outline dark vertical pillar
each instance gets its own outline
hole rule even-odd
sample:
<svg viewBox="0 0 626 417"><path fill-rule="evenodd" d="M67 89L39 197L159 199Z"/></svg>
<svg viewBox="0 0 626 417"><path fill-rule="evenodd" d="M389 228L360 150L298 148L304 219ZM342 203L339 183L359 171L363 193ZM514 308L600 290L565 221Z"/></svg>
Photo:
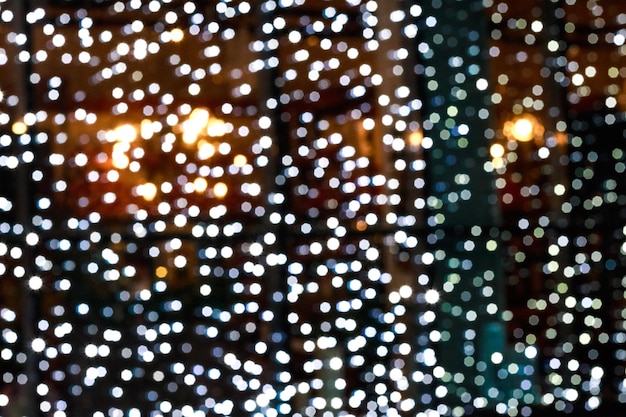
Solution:
<svg viewBox="0 0 626 417"><path fill-rule="evenodd" d="M18 400L19 411L24 415L33 416L41 415L37 390L40 379L39 363L41 355L33 350L32 343L37 336L40 304L40 294L29 286L29 281L36 273L34 248L26 242L26 237L32 230L32 218L35 205L35 198L32 174L33 168L27 153L34 152L32 129L29 128L25 134L15 134L13 140L13 153L19 160L19 164L15 171L17 185L15 208L17 225L13 228L16 244L22 248L22 266L24 270L21 292L21 346L26 358L24 372L26 379L20 390ZM16 69L13 84L18 101L15 110L13 123L22 120L25 115L33 110L33 96L29 79L32 72L31 50L32 34L26 16L30 9L30 0L24 0L17 2L13 2L16 32L25 35L25 41L19 48L19 55L14 57Z"/></svg>
<svg viewBox="0 0 626 417"><path fill-rule="evenodd" d="M564 163L568 160L567 117L567 90L569 82L567 66L567 45L565 37L565 12L563 0L549 0L543 5L542 18L544 27L541 42L544 47L544 67L541 72L544 77L545 109L542 122L545 129L544 145L550 149L549 162L542 167L542 174L546 176L548 183L554 186L561 184L566 186L571 182L568 178L568 168ZM569 246L561 247L556 255L550 255L551 260L559 267L546 276L546 288L556 293L559 297L548 297L557 312L556 317L556 335L554 348L546 352L547 355L559 358L562 364L558 370L564 381L559 387L577 389L571 378L574 373L567 365L568 358L579 358L587 356L580 352L579 335L575 326L582 324L575 319L568 324L562 319L564 314L571 313L576 318L580 317L576 308L568 307L565 301L569 296L575 296L574 284L571 277L567 278L564 272L566 266L574 263ZM562 210L563 204L570 198L565 194L558 195L552 192L548 194L546 208L551 227L550 236L553 242L558 242L561 236L569 227L570 216Z"/></svg>
<svg viewBox="0 0 626 417"><path fill-rule="evenodd" d="M481 396L489 400L504 397L503 383L498 383L497 373L505 355L505 331L502 317L504 308L501 259L498 254L498 229L500 218L494 184L495 177L484 165L490 160L489 147L493 132L490 127L490 98L488 80L487 16L480 0L434 0L420 3L423 9L419 49L424 71L422 95L424 102L424 142L428 173L427 217L429 252L421 258L430 266L434 284L440 295L436 308L437 319L434 326L440 340L433 340L437 353L437 364L449 374L446 394L441 401L448 405L458 404L458 396L468 392L474 397Z"/></svg>

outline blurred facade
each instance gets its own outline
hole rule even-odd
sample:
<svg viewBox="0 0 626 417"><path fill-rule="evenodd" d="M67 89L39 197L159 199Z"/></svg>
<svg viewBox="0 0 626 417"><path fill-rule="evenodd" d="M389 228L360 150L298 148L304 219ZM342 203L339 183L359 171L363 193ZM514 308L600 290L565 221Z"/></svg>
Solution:
<svg viewBox="0 0 626 417"><path fill-rule="evenodd" d="M341 0L0 0L0 324L0 414L4 416L400 416L527 415L615 410L626 401L625 333L626 171L625 143L626 4L589 0L477 1Z"/></svg>

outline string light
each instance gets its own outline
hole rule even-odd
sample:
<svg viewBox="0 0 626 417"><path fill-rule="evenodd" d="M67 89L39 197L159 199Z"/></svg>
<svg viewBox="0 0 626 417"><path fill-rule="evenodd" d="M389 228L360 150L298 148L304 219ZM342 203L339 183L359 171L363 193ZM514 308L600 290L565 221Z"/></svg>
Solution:
<svg viewBox="0 0 626 417"><path fill-rule="evenodd" d="M7 85L0 95L0 171L5 177L0 192L0 311L1 415L10 414L26 403L30 414L111 416L170 415L330 416L335 415L463 416L487 409L500 415L529 417L538 407L569 413L577 406L591 412L607 402L626 403L622 352L625 233L620 221L624 203L623 84L624 60L624 5L571 0L564 9L547 3L525 12L506 0L446 4L350 0L320 7L313 0L191 2L92 1L57 1L23 12L0 0L0 16L7 30L0 41L0 72Z"/></svg>

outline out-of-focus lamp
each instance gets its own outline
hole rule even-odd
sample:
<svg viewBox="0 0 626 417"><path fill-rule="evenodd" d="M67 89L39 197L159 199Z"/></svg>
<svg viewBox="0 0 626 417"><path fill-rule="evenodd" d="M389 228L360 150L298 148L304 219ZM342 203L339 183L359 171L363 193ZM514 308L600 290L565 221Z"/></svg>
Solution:
<svg viewBox="0 0 626 417"><path fill-rule="evenodd" d="M209 111L203 108L199 108L192 111L188 119L182 123L183 141L188 144L192 144L197 141L198 137L201 133L206 127L209 121L210 117Z"/></svg>
<svg viewBox="0 0 626 417"><path fill-rule="evenodd" d="M417 149L421 146L424 136L422 130L416 130L411 132L410 132L408 136L408 143L411 149Z"/></svg>
<svg viewBox="0 0 626 417"><path fill-rule="evenodd" d="M173 28L170 33L171 39L172 41L177 43L182 41L184 38L184 33L182 29L178 28Z"/></svg>
<svg viewBox="0 0 626 417"><path fill-rule="evenodd" d="M239 154L235 156L233 160L233 164L238 168L240 168L244 167L247 163L247 158L244 156L246 155Z"/></svg>
<svg viewBox="0 0 626 417"><path fill-rule="evenodd" d="M153 201L156 196L157 192L157 187L155 184L150 182L146 182L146 183L138 185L136 189L137 194L144 198L147 201Z"/></svg>
<svg viewBox="0 0 626 417"><path fill-rule="evenodd" d="M214 155L216 151L215 145L211 144L204 140L201 140L198 145L198 157L199 159L204 160L208 159Z"/></svg>
<svg viewBox="0 0 626 417"><path fill-rule="evenodd" d="M206 131L208 136L215 137L219 137L224 136L227 132L227 127L226 123L222 120L217 118L212 118L207 121L206 127Z"/></svg>
<svg viewBox="0 0 626 417"><path fill-rule="evenodd" d="M215 197L220 198L224 198L227 194L228 192L228 188L226 184L222 182L218 182L218 183L214 185L213 190Z"/></svg>
<svg viewBox="0 0 626 417"><path fill-rule="evenodd" d="M194 180L193 184L194 186L194 190L198 193L203 193L207 190L208 186L208 183L206 179L202 177L199 177Z"/></svg>
<svg viewBox="0 0 626 417"><path fill-rule="evenodd" d="M199 108L192 111L187 120L183 122L181 126L183 141L188 144L193 144L197 142L199 137L204 136L205 134L211 137L219 137L224 136L227 132L227 125L223 120L214 117L209 113L208 109L203 108Z"/></svg>
<svg viewBox="0 0 626 417"><path fill-rule="evenodd" d="M492 158L493 167L497 169L504 167L504 160L503 158L505 154L505 150L504 146L498 143L494 143L490 148L490 154Z"/></svg>
<svg viewBox="0 0 626 417"><path fill-rule="evenodd" d="M535 117L529 114L524 114L511 121L507 121L504 126L504 133L507 138L521 142L527 142L539 137L543 134L544 128Z"/></svg>
<svg viewBox="0 0 626 417"><path fill-rule="evenodd" d="M138 132L134 126L130 124L125 124L118 127L114 129L115 140L122 142L134 142L137 137Z"/></svg>
<svg viewBox="0 0 626 417"><path fill-rule="evenodd" d="M12 126L12 132L17 135L21 135L26 133L28 129L28 126L22 121L16 121Z"/></svg>

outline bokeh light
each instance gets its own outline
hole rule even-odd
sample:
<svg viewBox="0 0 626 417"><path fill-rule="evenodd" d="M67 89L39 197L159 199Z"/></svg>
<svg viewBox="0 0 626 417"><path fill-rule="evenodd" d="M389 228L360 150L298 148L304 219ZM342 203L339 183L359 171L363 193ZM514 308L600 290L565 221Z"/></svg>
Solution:
<svg viewBox="0 0 626 417"><path fill-rule="evenodd" d="M315 0L86 0L0 1L0 368L0 415L93 416L385 416L546 415L620 408L626 401L625 359L626 215L625 150L626 3L588 0L465 0L461 1Z"/></svg>

